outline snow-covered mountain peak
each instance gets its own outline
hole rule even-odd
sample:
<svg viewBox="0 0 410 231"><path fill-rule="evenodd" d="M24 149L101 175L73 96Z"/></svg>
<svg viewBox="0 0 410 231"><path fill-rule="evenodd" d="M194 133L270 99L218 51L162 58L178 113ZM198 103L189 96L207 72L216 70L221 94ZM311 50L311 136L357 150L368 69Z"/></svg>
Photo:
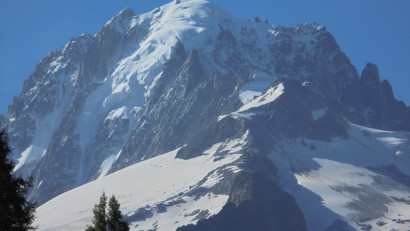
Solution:
<svg viewBox="0 0 410 231"><path fill-rule="evenodd" d="M204 46L207 38L204 34L210 35L214 34L219 30L219 26L223 20L228 20L232 17L221 9L208 1L200 0L190 0L188 1L182 1L178 3L174 1L151 12L139 16L139 23L134 26L141 24L145 24L145 20L150 22L150 30L145 41L155 47L165 45L168 47L173 46L180 41L187 51Z"/></svg>
<svg viewBox="0 0 410 231"><path fill-rule="evenodd" d="M123 31L128 29L130 25L129 24L135 15L136 16L134 11L133 10L129 8L125 8L125 9L121 11L115 16L108 21L103 28L102 31L107 30L114 29L121 33L123 33L125 32Z"/></svg>
<svg viewBox="0 0 410 231"><path fill-rule="evenodd" d="M206 0L183 0L181 1L173 1L152 11L145 14L141 15L141 17L150 17L152 18L160 16L165 18L167 21L192 19L196 20L205 19L209 17L216 19L231 18L231 16L225 11L214 4Z"/></svg>
<svg viewBox="0 0 410 231"><path fill-rule="evenodd" d="M62 193L132 165L177 149L176 158L187 160L202 156L208 150L215 150L215 163L240 150L242 155L239 168L252 166L251 172L263 170L272 178L275 174L272 166L266 166L266 155L276 148L278 152L289 150L281 145L298 139L304 148L315 151L315 146L334 139L349 140L349 122L389 130L410 130L410 110L396 103L388 83L376 83L374 88L361 82L355 69L325 27L317 24L305 24L294 27L271 26L265 19L236 19L207 0L178 0L138 16L131 9L125 9L103 26L100 32L92 36L85 34L73 39L59 50L49 54L26 81L21 95L15 99L7 118L3 116L13 149L13 158L17 163L16 174L30 174L35 177L32 198L41 204ZM234 176L228 171L220 169L226 180L223 195L227 197ZM214 182L219 174L209 173L209 184ZM251 186L255 175L249 174L245 181ZM399 152L406 153L408 149L403 147ZM290 160L293 166L300 165ZM270 206L277 209L284 206ZM195 193L205 193L198 189Z"/></svg>

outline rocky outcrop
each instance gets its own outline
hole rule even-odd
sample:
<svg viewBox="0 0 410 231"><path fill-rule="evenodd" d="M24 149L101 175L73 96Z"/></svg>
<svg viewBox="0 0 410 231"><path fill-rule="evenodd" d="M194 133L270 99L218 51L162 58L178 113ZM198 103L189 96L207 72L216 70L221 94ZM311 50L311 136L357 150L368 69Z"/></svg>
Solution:
<svg viewBox="0 0 410 231"><path fill-rule="evenodd" d="M248 130L252 140L247 142L255 147L259 152L267 154L274 148L275 142L284 137L291 139L302 138L308 138L314 140L320 140L329 141L334 137L347 138L346 130L349 126L338 109L330 103L322 96L310 87L296 80L290 79L278 79L269 89L276 88L279 86L283 87L283 93L276 99L266 104L243 111L236 111L220 116L217 121L212 122L208 126L192 135L191 142L188 143L178 151L177 158L186 159L193 158L214 143L222 142L227 139L240 137ZM267 92L254 99L255 102L264 97Z"/></svg>
<svg viewBox="0 0 410 231"><path fill-rule="evenodd" d="M377 65L368 63L362 73L360 80L362 94L362 98L357 99L361 101L361 111L365 119L362 124L372 127L379 128L385 130L406 131L410 131L410 108L408 107L402 102L395 99L392 88L389 82L386 80L381 81Z"/></svg>
<svg viewBox="0 0 410 231"><path fill-rule="evenodd" d="M278 231L282 230L297 231L302 231L307 230L303 214L299 209L292 196L283 191L271 181L259 173L245 171L236 177L229 198L228 202L219 213L205 220L201 220L195 225L190 225L178 228L177 231L203 231L207 230L224 231L246 231L255 230Z"/></svg>

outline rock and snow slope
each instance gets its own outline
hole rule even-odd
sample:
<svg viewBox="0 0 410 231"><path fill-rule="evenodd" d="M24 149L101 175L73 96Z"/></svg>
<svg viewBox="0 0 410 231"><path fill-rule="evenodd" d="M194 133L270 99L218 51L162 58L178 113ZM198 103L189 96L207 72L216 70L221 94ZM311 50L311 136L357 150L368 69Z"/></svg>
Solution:
<svg viewBox="0 0 410 231"><path fill-rule="evenodd" d="M215 160L215 148L211 148L200 157L188 161L175 159L176 150L134 165L63 194L51 200L37 209L38 218L36 221L39 226L40 230L84 230L87 225L91 224L92 208L98 202L98 198L104 190L107 195L115 194L121 204L123 213L133 230L174 230L181 225L185 225L219 212L228 199L228 195L220 194L215 194L210 191L205 193L201 196L189 193L200 186L207 190L218 183L219 176L218 171L229 171L234 175L239 169L233 162L239 159L240 153L233 153L220 160Z"/></svg>
<svg viewBox="0 0 410 231"><path fill-rule="evenodd" d="M198 187L186 192L192 197L202 198L207 192L225 198L226 206L214 218L206 220L195 228L199 230L211 227L226 230L226 224L219 222L227 217L249 223L231 224L230 229L244 230L253 222L261 225L261 229L268 230L275 228L305 230L305 223L310 230L325 229L331 225L352 228L371 224L373 229L396 226L406 222L388 214L409 201L404 195L409 184L408 159L408 133L374 131L350 123L384 130L410 131L410 108L395 99L390 84L381 80L376 65L368 64L360 76L325 27L315 24L306 24L288 28L255 21L235 18L213 4L203 0L176 0L143 15L135 15L131 9L125 9L112 19L95 35L82 34L57 51L51 52L39 64L33 74L25 81L22 94L15 99L6 116L1 118L9 134L14 158L17 163L16 174L33 174L34 188L30 196L41 205L56 196L94 180L94 185L102 184L117 175L105 176L128 167L139 169L152 158L177 149L175 163L168 158L169 166L201 159L205 150L223 161L240 148L240 157L236 168L212 172L213 166L203 162L209 174L209 180L196 182L213 187ZM379 211L364 217L362 204L356 202L374 198L367 195L377 195L374 200L383 197L383 206L370 209L383 211L387 218L381 220ZM255 205L264 206L270 217L263 220L237 218L244 214L256 214ZM146 218L141 227L153 226L158 216L155 209L159 199L152 202L145 215L152 213L153 219ZM350 185L344 178L357 171L359 183ZM318 208L327 218L316 222L312 208ZM338 200L349 203L346 210L341 203L333 205L333 195L340 195ZM126 211L133 223L138 216L131 216L140 204ZM329 174L330 167L347 170ZM178 220L185 225L193 221L188 219ZM375 225L377 221L389 223L383 226ZM210 215L203 212L197 217L204 218ZM188 185L199 179L183 181ZM159 171L162 178L170 175ZM266 195L266 190L273 192L270 197ZM286 211L274 210L286 206ZM186 226L184 230L192 230L193 226ZM383 192L380 187L389 189Z"/></svg>
<svg viewBox="0 0 410 231"><path fill-rule="evenodd" d="M248 184L242 184L239 191L234 185L247 178L240 174L255 170L271 178L262 188L272 183L277 185L295 198L296 205L303 211L304 218L291 219L286 222L301 224L302 228L286 228L282 230L303 230L304 222L309 230L371 230L407 230L410 223L410 170L410 134L406 132L390 132L367 128L349 123L345 123L346 132L330 136L315 136L307 138L314 134L305 133L306 137L295 138L275 137L269 128L255 130L255 126L260 126L267 117L272 124L278 118L271 114L288 97L295 97L291 92L294 83L286 81L270 88L260 96L261 99L272 94L272 89L280 90L280 94L269 102L251 107L253 115L242 116L246 111L240 111L218 119L218 124L225 120L233 120L243 124L242 131L243 135L235 139L231 138L211 145L202 152L190 156L182 155L183 159L175 158L187 151L196 152L190 145L166 154L144 161L56 197L38 209L38 223L43 230L81 230L90 220L92 216L91 209L101 191L115 194L123 205L123 210L133 230L174 230L182 226L195 223L200 219L210 218L208 223L204 219L198 227L188 226L180 230L218 230L222 227L218 222L218 217L224 217L223 221L236 220L238 215L230 209L233 203L239 210L250 212L241 205L248 203L258 203L254 196L249 197L253 190ZM296 108L301 115L309 110L313 122L312 129L317 132L329 128L321 128L321 123L325 120L334 120L331 107L327 109L327 115L316 118L310 107L305 109ZM260 136L268 137L273 144L267 151L254 139ZM292 202L288 201L283 205L274 204L282 214L291 210ZM261 196L263 203L267 203L267 194L279 198L282 192L273 190ZM251 230L234 228L225 224L223 230ZM244 213L250 221L258 214ZM213 136L218 136L220 132L217 128ZM275 223L275 217L266 220ZM281 135L286 134L278 128ZM233 198L242 198L238 202ZM88 201L88 197L96 199ZM269 166L269 160L273 165Z"/></svg>
<svg viewBox="0 0 410 231"><path fill-rule="evenodd" d="M410 154L409 133L388 132L371 129L351 124L349 139L337 139L327 142L304 139L283 142L281 147L271 153L269 157L279 169L280 186L293 195L304 213L309 230L341 230L347 228L359 230L364 227L373 227L373 230L407 230L410 223L410 180L403 184L388 178L389 174L409 174ZM121 203L126 219L131 225L131 230L174 230L180 226L190 224L217 214L227 202L228 194L216 193L209 189L221 182L228 174L221 172L228 171L236 175L241 169L237 166L242 147L247 139L243 139L214 145L200 156L189 160L174 159L178 150L142 162L65 193L57 197L38 208L38 217L36 221L41 230L82 230L91 221L93 204L97 203L98 195L104 190L108 195L115 194ZM218 158L215 154L221 147L231 151L222 159ZM201 186L205 191L199 196L194 192Z"/></svg>
<svg viewBox="0 0 410 231"><path fill-rule="evenodd" d="M370 230L407 230L410 225L410 182L409 173L410 155L410 133L380 131L351 124L348 133L349 139L334 138L331 142L318 141L307 139L300 139L289 142L284 142L281 147L273 152L270 157L281 170L281 184L284 189L293 195L304 213L310 230L323 230L333 221L339 219L345 220L351 226L359 230L364 227L374 227Z"/></svg>

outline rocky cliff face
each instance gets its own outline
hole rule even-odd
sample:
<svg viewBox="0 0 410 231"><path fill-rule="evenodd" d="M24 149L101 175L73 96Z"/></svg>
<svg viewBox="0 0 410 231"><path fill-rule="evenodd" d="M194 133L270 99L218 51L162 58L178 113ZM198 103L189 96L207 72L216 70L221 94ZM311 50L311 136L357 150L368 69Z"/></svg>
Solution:
<svg viewBox="0 0 410 231"><path fill-rule="evenodd" d="M15 99L4 119L13 149L13 158L17 161L16 174L33 175L35 179L31 199L41 204L66 191L139 162L179 148L177 158L188 159L199 156L211 145L231 139L238 139L245 134L249 136L244 153L244 165L255 163L254 158L267 155L281 146L281 139L299 140L311 150L316 148L304 139L329 142L336 138L349 139L349 122L380 129L410 132L410 108L394 98L391 86L386 80L381 81L376 66L370 63L360 76L325 27L315 24L306 24L288 28L250 20L236 19L214 5L202 0L172 2L146 14L136 16L131 9L125 9L112 19L95 36L85 34L73 39L58 51L51 52L40 62L31 76L25 81L22 93ZM238 203L236 208L226 207L230 214L241 214ZM272 185L291 204L294 200ZM258 164L252 171L263 172ZM295 219L304 220L296 212ZM269 178L269 174L262 173L263 177ZM232 190L229 184L224 190Z"/></svg>
<svg viewBox="0 0 410 231"><path fill-rule="evenodd" d="M408 120L410 109L402 102L395 99L390 83L386 80L381 81L377 66L374 64L369 63L366 66L361 75L358 86L360 92L355 93L351 108L347 108L346 114L348 115L351 121L371 127L387 130L409 131L410 125Z"/></svg>
<svg viewBox="0 0 410 231"><path fill-rule="evenodd" d="M255 230L277 231L282 230L298 230L302 231L307 230L302 212L298 208L290 195L282 191L270 181L259 174L245 171L236 178L227 204L222 209L218 214L206 220L199 221L198 224L185 226L177 229L179 231L198 231L213 230L217 231L228 230L236 230L240 231Z"/></svg>

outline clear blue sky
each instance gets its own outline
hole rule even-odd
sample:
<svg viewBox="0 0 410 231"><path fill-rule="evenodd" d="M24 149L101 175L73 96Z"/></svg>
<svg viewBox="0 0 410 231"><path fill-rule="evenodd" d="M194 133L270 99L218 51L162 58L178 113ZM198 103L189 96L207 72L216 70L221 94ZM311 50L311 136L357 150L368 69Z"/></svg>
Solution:
<svg viewBox="0 0 410 231"><path fill-rule="evenodd" d="M360 73L367 62L378 64L382 79L388 79L392 84L396 97L410 105L410 0L257 0L210 0L234 16L242 18L253 18L257 16L263 19L267 18L271 24L291 26L307 22L316 22L326 26L335 37L342 49L349 57ZM33 72L36 65L50 51L58 49L67 43L70 38L75 37L84 32L94 34L112 17L124 8L130 7L138 14L144 13L169 2L164 0L20 0L0 0L0 113L6 113L8 105L12 103L12 97L20 94L24 80Z"/></svg>

